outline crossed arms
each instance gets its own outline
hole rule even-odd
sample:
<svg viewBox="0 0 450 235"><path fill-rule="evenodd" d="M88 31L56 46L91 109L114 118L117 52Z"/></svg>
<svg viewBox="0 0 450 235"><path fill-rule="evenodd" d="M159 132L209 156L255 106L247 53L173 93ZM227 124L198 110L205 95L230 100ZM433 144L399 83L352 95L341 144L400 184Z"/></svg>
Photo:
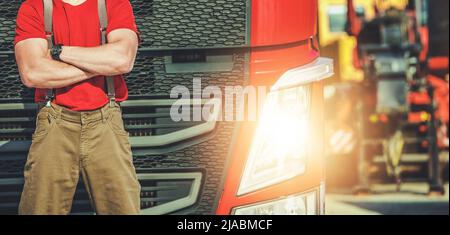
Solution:
<svg viewBox="0 0 450 235"><path fill-rule="evenodd" d="M108 44L96 47L76 47L64 46L60 57L62 61L56 61L51 58L46 40L39 38L26 39L16 44L15 49L15 53L21 79L23 84L30 88L53 89L66 87L100 75L111 76L128 73L132 70L137 52L138 40L136 33L128 29L118 29L108 33Z"/></svg>

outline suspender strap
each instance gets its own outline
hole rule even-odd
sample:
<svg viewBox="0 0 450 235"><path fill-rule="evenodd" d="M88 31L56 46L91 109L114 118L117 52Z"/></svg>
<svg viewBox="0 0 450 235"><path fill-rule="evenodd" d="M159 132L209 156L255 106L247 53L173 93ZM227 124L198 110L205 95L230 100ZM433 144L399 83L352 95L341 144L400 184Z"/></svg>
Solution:
<svg viewBox="0 0 450 235"><path fill-rule="evenodd" d="M49 45L49 47L53 47L54 43L53 38L53 1L51 0L43 0L44 6L44 13L45 29L46 35Z"/></svg>
<svg viewBox="0 0 450 235"><path fill-rule="evenodd" d="M102 44L106 44L107 43L106 36L106 31L108 23L107 13L106 6L106 0L98 0L98 13L100 24L100 29Z"/></svg>
<svg viewBox="0 0 450 235"><path fill-rule="evenodd" d="M44 8L44 15L45 31L48 44L48 48L51 49L54 47L54 43L53 24L53 0L43 0ZM46 105L49 106L51 105L51 102L54 98L54 93L55 93L53 89L46 89Z"/></svg>
<svg viewBox="0 0 450 235"><path fill-rule="evenodd" d="M107 43L107 37L106 32L108 24L108 19L106 7L106 0L98 0L98 13L100 22L100 26L101 42L102 45ZM107 93L110 103L111 106L114 107L115 101L115 90L114 77L108 76L107 75L105 79L106 81L106 85Z"/></svg>
<svg viewBox="0 0 450 235"><path fill-rule="evenodd" d="M51 49L54 47L53 19L53 0L43 0L44 10L44 19L46 36L48 43L48 48ZM98 0L98 13L100 22L100 26L101 42L102 45L107 43L107 37L106 32L108 24L108 21L106 5L106 0ZM108 76L105 78L107 94L112 107L115 103L115 90L114 77ZM46 89L46 105L49 106L51 105L51 101L55 98L55 93L54 89Z"/></svg>

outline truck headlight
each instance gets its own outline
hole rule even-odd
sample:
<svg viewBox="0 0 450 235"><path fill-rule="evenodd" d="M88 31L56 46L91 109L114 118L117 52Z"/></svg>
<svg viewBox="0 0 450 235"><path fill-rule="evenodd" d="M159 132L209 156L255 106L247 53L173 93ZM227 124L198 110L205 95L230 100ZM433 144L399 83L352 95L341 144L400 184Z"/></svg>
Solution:
<svg viewBox="0 0 450 235"><path fill-rule="evenodd" d="M281 199L268 202L236 208L233 212L234 215L319 215L318 199L317 191L313 192L307 193L288 197Z"/></svg>
<svg viewBox="0 0 450 235"><path fill-rule="evenodd" d="M311 130L310 129L310 117L312 88L311 83L330 77L333 73L333 65L331 59L319 58L313 63L286 72L272 88L266 99L259 122L254 141L253 141L238 192L238 196L252 192L293 178L304 173L306 169L307 155Z"/></svg>

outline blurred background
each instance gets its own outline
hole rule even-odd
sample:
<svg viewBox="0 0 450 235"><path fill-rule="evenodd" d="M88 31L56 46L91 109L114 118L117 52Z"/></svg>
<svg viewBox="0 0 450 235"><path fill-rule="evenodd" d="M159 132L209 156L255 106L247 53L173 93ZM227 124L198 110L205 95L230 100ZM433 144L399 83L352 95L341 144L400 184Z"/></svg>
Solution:
<svg viewBox="0 0 450 235"><path fill-rule="evenodd" d="M327 181L328 187L327 209L328 214L448 214L449 198L448 194L449 142L448 130L449 118L449 71L448 67L449 47L449 0L319 0L319 37L322 55L334 59L336 74L328 83L325 90L325 97L327 108L327 134L328 138L327 161Z"/></svg>

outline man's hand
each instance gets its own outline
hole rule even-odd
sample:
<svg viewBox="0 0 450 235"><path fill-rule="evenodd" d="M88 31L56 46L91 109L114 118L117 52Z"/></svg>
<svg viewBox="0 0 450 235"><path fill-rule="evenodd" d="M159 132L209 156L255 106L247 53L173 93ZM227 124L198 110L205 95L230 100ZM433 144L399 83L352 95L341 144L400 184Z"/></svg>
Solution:
<svg viewBox="0 0 450 235"><path fill-rule="evenodd" d="M108 43L102 46L89 48L85 47L69 47L64 46L60 57L62 61L75 66L86 71L97 74L101 74L107 76L119 75L129 73L133 68L138 46L138 37L134 31L127 29L118 29L108 33Z"/></svg>
<svg viewBox="0 0 450 235"><path fill-rule="evenodd" d="M88 72L71 65L53 60L49 52L47 41L45 39L35 38L27 39L20 42L15 46L15 53L21 79L24 85L31 88L52 89L65 87L80 82L98 75L97 73Z"/></svg>

